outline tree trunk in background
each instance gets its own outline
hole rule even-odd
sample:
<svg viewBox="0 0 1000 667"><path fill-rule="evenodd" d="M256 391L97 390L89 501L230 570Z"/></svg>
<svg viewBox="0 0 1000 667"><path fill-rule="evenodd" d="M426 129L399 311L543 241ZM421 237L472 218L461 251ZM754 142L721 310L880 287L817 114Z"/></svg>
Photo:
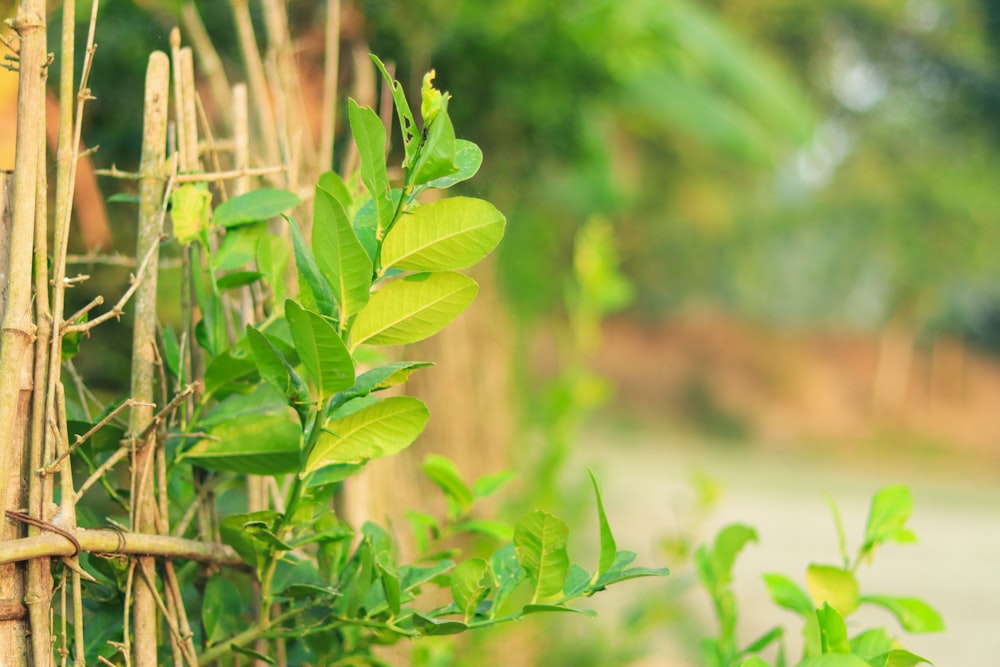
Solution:
<svg viewBox="0 0 1000 667"><path fill-rule="evenodd" d="M493 265L486 263L474 275L480 285L479 293L471 307L440 333L427 340L404 348L399 355L399 359L435 361L435 366L422 369L413 375L404 391L427 402L431 415L426 430L414 445L398 455L370 463L363 474L352 482L346 496L347 518L355 525L366 519L380 521L388 517L405 546L410 542L404 512L408 509L443 509L442 495L419 473L420 463L427 454L436 453L452 458L468 481L485 474L498 471L509 465L507 454L514 428L514 410L511 371L512 344L507 312L496 290Z"/></svg>

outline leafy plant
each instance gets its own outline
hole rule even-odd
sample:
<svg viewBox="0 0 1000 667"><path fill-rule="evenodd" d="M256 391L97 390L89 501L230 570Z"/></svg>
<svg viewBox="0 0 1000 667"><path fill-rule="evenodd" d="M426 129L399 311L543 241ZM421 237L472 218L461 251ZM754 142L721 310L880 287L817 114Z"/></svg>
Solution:
<svg viewBox="0 0 1000 667"><path fill-rule="evenodd" d="M800 616L803 622L804 649L797 667L890 667L911 666L929 661L904 649L882 627L868 628L849 636L845 619L863 605L878 606L892 614L906 632L917 633L944 631L941 616L928 604L917 598L862 593L855 574L862 562L869 562L878 548L888 542L913 543L916 537L905 525L912 511L912 495L906 486L889 486L877 492L872 500L861 545L851 559L839 513L835 503L830 502L838 534L842 562L836 565L811 563L805 573L805 590L786 575L765 573L764 579L771 597L776 604ZM721 530L711 546L703 546L694 554L698 575L710 596L719 625L718 637L704 640L702 647L704 662L708 667L783 667L787 664L783 642L784 629L778 625L741 648L736 636L737 604L731 587L733 563L744 547L758 538L752 527L732 523ZM772 664L761 657L761 653L774 644L778 645L777 657Z"/></svg>

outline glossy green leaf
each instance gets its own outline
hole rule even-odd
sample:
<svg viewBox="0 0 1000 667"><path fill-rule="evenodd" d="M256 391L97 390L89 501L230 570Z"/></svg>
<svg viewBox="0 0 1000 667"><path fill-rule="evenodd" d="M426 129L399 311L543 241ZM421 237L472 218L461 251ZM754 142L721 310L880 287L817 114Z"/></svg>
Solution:
<svg viewBox="0 0 1000 667"><path fill-rule="evenodd" d="M346 184L338 173L334 171L329 171L322 174L319 178L317 183L317 187L322 189L334 197L340 204L344 211L352 211L354 203L352 195Z"/></svg>
<svg viewBox="0 0 1000 667"><path fill-rule="evenodd" d="M670 573L668 568L627 567L636 559L636 555L633 551L621 550L616 553L615 560L611 567L599 577L593 586L593 590L599 590L607 586L624 581L637 578L666 576Z"/></svg>
<svg viewBox="0 0 1000 667"><path fill-rule="evenodd" d="M814 613L815 607L807 594L795 583L789 578L782 574L768 574L762 575L772 600L780 606L806 617Z"/></svg>
<svg viewBox="0 0 1000 667"><path fill-rule="evenodd" d="M493 581L487 561L477 557L468 559L458 564L452 572L450 587L453 599L467 623L475 616L478 605L491 592L493 585Z"/></svg>
<svg viewBox="0 0 1000 667"><path fill-rule="evenodd" d="M401 583L401 589L404 591L412 591L425 584L446 573L454 567L454 563L447 560L441 560L431 565L425 566L406 566L400 567L399 572Z"/></svg>
<svg viewBox="0 0 1000 667"><path fill-rule="evenodd" d="M940 632L945 630L945 624L939 613L932 607L920 599L907 597L895 597L880 595L865 595L860 597L861 602L881 607L894 615L900 624L907 632L922 633Z"/></svg>
<svg viewBox="0 0 1000 667"><path fill-rule="evenodd" d="M410 375L419 368L434 365L430 362L418 362L402 361L383 365L365 372L356 378L354 385L350 388L339 393L331 402L331 410L335 411L348 402L358 398L364 397L374 392L386 389L406 382Z"/></svg>
<svg viewBox="0 0 1000 667"><path fill-rule="evenodd" d="M430 636L441 636L461 633L467 630L468 626L462 622L452 620L431 618L416 612L413 616L413 625L423 633Z"/></svg>
<svg viewBox="0 0 1000 667"><path fill-rule="evenodd" d="M817 608L827 603L834 608L843 616L849 615L857 609L859 602L859 588L857 580L852 573L834 566L810 564L806 574L806 585L811 595L814 604Z"/></svg>
<svg viewBox="0 0 1000 667"><path fill-rule="evenodd" d="M267 235L266 223L254 223L227 231L218 250L212 258L212 267L216 272L238 270L254 260L260 240Z"/></svg>
<svg viewBox="0 0 1000 667"><path fill-rule="evenodd" d="M821 644L823 653L833 653L850 654L850 646L847 635L847 629L843 616L833 607L825 603L815 611L819 624Z"/></svg>
<svg viewBox="0 0 1000 667"><path fill-rule="evenodd" d="M431 454L425 457L421 467L423 471L433 483L439 487L456 509L456 514L464 513L471 507L473 500L473 495L471 490L462 478L461 474L454 462L443 456Z"/></svg>
<svg viewBox="0 0 1000 667"><path fill-rule="evenodd" d="M357 463L394 454L409 446L423 430L429 415L426 406L416 398L400 396L385 399L342 418L327 421L315 447L309 456L302 474L307 474L331 464Z"/></svg>
<svg viewBox="0 0 1000 667"><path fill-rule="evenodd" d="M253 353L257 368L262 378L272 386L278 393L284 397L289 406L295 408L304 424L304 418L309 402L309 391L305 382L275 345L263 334L247 324L247 339Z"/></svg>
<svg viewBox="0 0 1000 667"><path fill-rule="evenodd" d="M560 596L568 574L570 565L567 549L569 529L566 523L557 517L547 512L536 510L529 513L519 521L515 528L513 540L519 563L533 583L532 603L542 602Z"/></svg>
<svg viewBox="0 0 1000 667"><path fill-rule="evenodd" d="M287 405L283 397L278 395L267 385L261 385L252 395L232 395L221 402L194 425L193 431L206 435L179 456L177 461L188 460L204 468L248 474L271 475L286 474L297 470L302 432L294 413Z"/></svg>
<svg viewBox="0 0 1000 667"><path fill-rule="evenodd" d="M296 222L292 219L288 219L293 245L297 273L299 278L300 298L305 306L325 314L332 315L336 313L336 302L331 287L320 271L311 250L308 246Z"/></svg>
<svg viewBox="0 0 1000 667"><path fill-rule="evenodd" d="M362 344L379 345L391 345L406 344L422 340L436 333L449 323L469 305L475 297L479 286L471 278L455 272L422 273L393 280L373 294L369 302L357 316L352 333L352 349Z"/></svg>
<svg viewBox="0 0 1000 667"><path fill-rule="evenodd" d="M869 661L870 667L914 667L919 664L932 664L929 660L903 649L894 649Z"/></svg>
<svg viewBox="0 0 1000 667"><path fill-rule="evenodd" d="M372 263L356 236L346 212L340 202L331 194L317 186L313 203L314 217L312 232L312 248L318 268L332 288L333 295L338 304L337 319L343 322L360 310L368 301L372 275Z"/></svg>
<svg viewBox="0 0 1000 667"><path fill-rule="evenodd" d="M600 575L608 571L614 564L617 553L617 546L609 523L606 515L599 483L593 471L588 470L592 482L597 506L600 537L600 552L598 568L595 574L595 580Z"/></svg>
<svg viewBox="0 0 1000 667"><path fill-rule="evenodd" d="M912 496L909 488L903 485L895 485L881 489L873 497L865 529L865 538L862 550L868 552L878 543L888 541L897 541L910 542L914 541L912 534L904 526L912 511Z"/></svg>
<svg viewBox="0 0 1000 667"><path fill-rule="evenodd" d="M443 189L451 187L456 184L472 178L478 171L482 163L483 157L482 151L475 143L460 139L456 139L454 161L457 169L454 173L431 180L424 185L428 187Z"/></svg>
<svg viewBox="0 0 1000 667"><path fill-rule="evenodd" d="M231 393L243 393L251 390L252 386L260 379L253 355L248 343L244 340L213 358L206 369L204 379L206 396L214 396L220 399Z"/></svg>
<svg viewBox="0 0 1000 667"><path fill-rule="evenodd" d="M455 531L479 534L501 542L509 541L513 535L513 527L508 523L504 521L493 521L489 520L471 519L473 520L461 521L453 525Z"/></svg>
<svg viewBox="0 0 1000 667"><path fill-rule="evenodd" d="M382 121L374 111L367 107L360 107L352 98L349 102L349 119L352 133L359 152L361 163L361 179L373 200L377 214L378 228L385 231L390 225L394 212L385 161L386 134Z"/></svg>
<svg viewBox="0 0 1000 667"><path fill-rule="evenodd" d="M805 658L795 666L797 667L871 667L868 662L856 656L842 653L832 653L828 654Z"/></svg>
<svg viewBox="0 0 1000 667"><path fill-rule="evenodd" d="M285 190L269 188L259 188L229 199L218 206L213 213L213 221L216 225L227 228L268 220L277 216L299 205L301 201L299 197L293 193Z"/></svg>
<svg viewBox="0 0 1000 667"><path fill-rule="evenodd" d="M316 386L321 400L351 386L354 382L354 364L342 340L333 325L316 313L305 309L292 299L285 301L285 314L298 354L307 374Z"/></svg>
<svg viewBox="0 0 1000 667"><path fill-rule="evenodd" d="M390 267L418 271L437 271L454 270L469 267L483 259L497 246L503 235L506 221L503 215L490 203L480 199L465 197L451 197L413 208L396 223L386 237L382 249L382 264L385 269Z"/></svg>
<svg viewBox="0 0 1000 667"><path fill-rule="evenodd" d="M240 614L242 607L242 601L239 590L236 585L223 575L217 574L209 578L204 586L201 607L201 616L206 638L208 644L215 644L236 634L242 629Z"/></svg>
<svg viewBox="0 0 1000 667"><path fill-rule="evenodd" d="M562 597L567 600L586 594L591 587L593 576L579 564L573 563L570 567L562 593Z"/></svg>

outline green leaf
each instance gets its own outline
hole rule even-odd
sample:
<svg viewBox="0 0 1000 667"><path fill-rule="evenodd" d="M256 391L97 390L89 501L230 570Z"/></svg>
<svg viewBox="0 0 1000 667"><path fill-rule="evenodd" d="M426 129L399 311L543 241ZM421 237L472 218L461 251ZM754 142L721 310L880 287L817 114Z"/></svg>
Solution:
<svg viewBox="0 0 1000 667"><path fill-rule="evenodd" d="M382 249L382 267L419 271L435 271L454 270L469 267L483 259L497 246L503 235L506 221L504 217L492 204L481 199L465 197L453 197L415 207L402 216L386 236Z"/></svg>
<svg viewBox="0 0 1000 667"><path fill-rule="evenodd" d="M868 662L854 655L839 653L831 653L818 656L806 658L799 662L796 667L871 667Z"/></svg>
<svg viewBox="0 0 1000 667"><path fill-rule="evenodd" d="M315 447L309 455L302 475L308 474L331 464L348 463L357 463L394 454L409 446L424 428L429 415L427 408L422 402L412 397L400 396L385 399L342 418L327 421Z"/></svg>
<svg viewBox="0 0 1000 667"><path fill-rule="evenodd" d="M861 633L851 639L850 643L851 649L851 653L868 660L884 655L892 649L892 640L884 628L872 628Z"/></svg>
<svg viewBox="0 0 1000 667"><path fill-rule="evenodd" d="M593 471L589 471L593 486L597 506L600 536L600 552L598 568L594 576L595 581L602 574L608 571L614 564L617 553L617 546L606 515L599 483Z"/></svg>
<svg viewBox="0 0 1000 667"><path fill-rule="evenodd" d="M497 585L497 591L493 598L493 604L490 611L491 617L499 613L507 599L514 591L527 577L527 573L521 566L514 544L508 544L494 552L490 559L490 567Z"/></svg>
<svg viewBox="0 0 1000 667"><path fill-rule="evenodd" d="M782 627L778 626L769 630L747 645L740 653L743 655L755 653L762 651L775 642L780 640L784 636L784 631Z"/></svg>
<svg viewBox="0 0 1000 667"><path fill-rule="evenodd" d="M399 569L399 574L401 581L401 587L403 591L411 591L449 571L454 567L454 562L447 560L441 560L431 565L422 567L416 566L404 566Z"/></svg>
<svg viewBox="0 0 1000 667"><path fill-rule="evenodd" d="M375 558L375 565L379 575L386 600L389 609L393 615L398 615L401 607L401 583L400 578L389 555L385 553L378 553Z"/></svg>
<svg viewBox="0 0 1000 667"><path fill-rule="evenodd" d="M920 599L904 597L895 597L880 595L866 595L859 598L861 602L881 607L894 615L900 624L907 632L916 633L923 633L940 632L945 630L945 624L939 613L932 607Z"/></svg>
<svg viewBox="0 0 1000 667"><path fill-rule="evenodd" d="M242 601L238 587L224 576L217 574L210 577L204 585L201 608L201 616L207 644L215 644L236 634L242 629L240 614L242 607Z"/></svg>
<svg viewBox="0 0 1000 667"><path fill-rule="evenodd" d="M847 633L847 629L842 615L834 608L825 602L816 612L819 624L821 643L823 653L836 653L847 654L851 653Z"/></svg>
<svg viewBox="0 0 1000 667"><path fill-rule="evenodd" d="M107 198L107 203L121 203L140 204L141 200L138 194L124 193L115 193Z"/></svg>
<svg viewBox="0 0 1000 667"><path fill-rule="evenodd" d="M285 303L285 314L299 357L303 364L307 373L317 388L321 402L327 397L351 386L355 382L353 361L342 340L334 327L317 313L304 309L294 300L288 299Z"/></svg>
<svg viewBox="0 0 1000 667"><path fill-rule="evenodd" d="M353 386L335 396L330 405L331 412L336 410L350 401L367 396L371 393L404 383L413 372L420 368L434 365L430 362L418 362L402 361L388 364L369 370L357 377Z"/></svg>
<svg viewBox="0 0 1000 667"><path fill-rule="evenodd" d="M456 507L456 514L464 513L471 507L473 500L472 492L462 478L461 474L456 465L449 459L443 456L431 454L426 456L421 466L423 471L433 483L439 487Z"/></svg>
<svg viewBox="0 0 1000 667"><path fill-rule="evenodd" d="M859 587L856 579L852 573L834 566L810 564L806 574L806 585L817 608L827 603L834 608L843 616L848 616L857 609L859 602Z"/></svg>
<svg viewBox="0 0 1000 667"><path fill-rule="evenodd" d="M473 484L473 493L475 498L478 499L489 497L505 484L513 479L517 475L513 471L505 470L479 477Z"/></svg>
<svg viewBox="0 0 1000 667"><path fill-rule="evenodd" d="M731 524L724 527L717 535L710 554L710 561L715 578L723 585L728 584L732 579L732 568L737 556L748 543L757 541L757 532L751 527L740 524Z"/></svg>
<svg viewBox="0 0 1000 667"><path fill-rule="evenodd" d="M536 510L529 513L519 521L515 528L513 540L519 562L534 585L532 603L542 602L560 596L568 574L570 565L567 549L569 529L566 523L557 517L547 512Z"/></svg>
<svg viewBox="0 0 1000 667"><path fill-rule="evenodd" d="M483 157L482 151L475 143L461 139L455 139L454 161L457 169L454 173L431 180L424 185L428 187L443 189L451 187L456 184L472 178L478 171L482 163Z"/></svg>
<svg viewBox="0 0 1000 667"><path fill-rule="evenodd" d="M616 555L613 565L599 577L593 586L593 590L599 590L610 585L631 579L655 576L669 576L669 569L665 568L627 567L636 559L636 555L633 551L621 550Z"/></svg>
<svg viewBox="0 0 1000 667"><path fill-rule="evenodd" d="M244 561L256 569L256 573L259 578L266 562L274 554L274 547L266 541L260 539L260 530L251 530L250 526L259 527L265 525L272 524L279 515L274 511L260 511L260 512L236 514L222 519L219 523L219 531L222 542L231 546Z"/></svg>
<svg viewBox="0 0 1000 667"><path fill-rule="evenodd" d="M903 527L912 512L912 496L909 488L903 485L895 485L884 488L876 493L872 501L866 525L864 544L861 551L868 553L879 543L890 541L913 542L913 535Z"/></svg>
<svg viewBox="0 0 1000 667"><path fill-rule="evenodd" d="M476 614L476 610L479 604L491 592L493 585L493 581L487 561L479 557L466 560L456 566L451 575L451 582L450 587L453 598L467 624Z"/></svg>
<svg viewBox="0 0 1000 667"><path fill-rule="evenodd" d="M212 359L205 372L205 396L215 396L220 399L224 398L226 394L241 390L248 391L259 379L254 357L248 343L242 341Z"/></svg>
<svg viewBox="0 0 1000 667"><path fill-rule="evenodd" d="M291 254L287 244L278 235L266 234L259 239L255 255L258 268L265 274L267 282L273 292L275 304L283 302L286 292L285 271Z"/></svg>
<svg viewBox="0 0 1000 667"><path fill-rule="evenodd" d="M873 667L913 667L921 663L932 664L929 660L917 655L903 649L894 649L869 661L869 664Z"/></svg>
<svg viewBox="0 0 1000 667"><path fill-rule="evenodd" d="M815 607L806 593L795 583L789 578L780 574L764 574L763 578L773 601L780 606L806 617L814 613Z"/></svg>
<svg viewBox="0 0 1000 667"><path fill-rule="evenodd" d="M256 661L261 661L269 665L277 664L275 659L269 656L245 646L239 646L233 642L229 648L235 653L249 657Z"/></svg>
<svg viewBox="0 0 1000 667"><path fill-rule="evenodd" d="M439 111L432 122L425 120L425 129L426 139L422 145L407 184L418 186L442 178L454 175L458 170L456 159L457 148L455 134L452 122L447 112L447 99L442 97Z"/></svg>
<svg viewBox="0 0 1000 667"><path fill-rule="evenodd" d="M336 302L331 288L317 266L316 261L301 232L296 222L287 217L293 244L297 272L299 279L300 297L305 305L320 312L332 315L336 312Z"/></svg>
<svg viewBox="0 0 1000 667"><path fill-rule="evenodd" d="M350 191L345 183L338 173L334 171L329 171L322 174L318 179L317 186L332 196L339 202L344 211L351 211L353 207L353 199Z"/></svg>
<svg viewBox="0 0 1000 667"><path fill-rule="evenodd" d="M337 317L341 323L359 311L368 301L373 269L371 261L356 236L346 211L334 196L317 185L315 191L312 236L312 248L318 268L332 288L333 295L339 306Z"/></svg>
<svg viewBox="0 0 1000 667"><path fill-rule="evenodd" d="M559 604L527 604L521 611L521 616L536 613L567 612L583 615L592 618L597 616L597 612L590 609L581 609Z"/></svg>
<svg viewBox="0 0 1000 667"><path fill-rule="evenodd" d="M590 573L578 564L573 563L570 567L562 593L563 600L568 600L590 592L593 578Z"/></svg>
<svg viewBox="0 0 1000 667"><path fill-rule="evenodd" d="M361 344L378 345L391 345L406 344L422 340L436 333L449 323L469 305L475 297L479 286L471 278L455 272L429 273L416 274L392 281L373 294L369 302L357 316L352 333L352 350Z"/></svg>
<svg viewBox="0 0 1000 667"><path fill-rule="evenodd" d="M434 619L419 613L414 613L413 618L414 626L423 633L430 636L441 636L461 633L467 630L468 626L462 622L444 619Z"/></svg>
<svg viewBox="0 0 1000 667"><path fill-rule="evenodd" d="M497 521L473 519L456 523L453 527L456 532L465 532L477 534L492 538L500 542L505 542L512 539L513 531L513 527L508 523L504 521Z"/></svg>
<svg viewBox="0 0 1000 667"><path fill-rule="evenodd" d="M218 250L212 258L212 266L215 271L229 271L239 269L254 259L261 239L267 235L266 223L254 223L227 231Z"/></svg>
<svg viewBox="0 0 1000 667"><path fill-rule="evenodd" d="M755 656L750 657L745 659L739 664L739 667L771 667L770 663L765 661L759 657Z"/></svg>
<svg viewBox="0 0 1000 667"><path fill-rule="evenodd" d="M361 163L361 179L373 200L377 214L378 229L384 231L390 226L394 212L385 161L386 134L381 119L369 107L360 107L352 98L349 102L349 120L353 136L359 152Z"/></svg>
<svg viewBox="0 0 1000 667"><path fill-rule="evenodd" d="M298 468L302 432L294 413L286 404L284 399L273 391L269 385L260 385L254 393L246 396L234 395L219 403L192 427L192 431L205 434L195 445L178 456L178 461L187 460L209 469L247 474L274 475L295 472Z"/></svg>
<svg viewBox="0 0 1000 667"><path fill-rule="evenodd" d="M268 220L277 216L299 205L301 201L299 197L291 192L279 189L265 188L260 188L228 200L216 208L213 215L213 221L216 225L227 228Z"/></svg>
<svg viewBox="0 0 1000 667"><path fill-rule="evenodd" d="M216 282L218 289L231 289L245 286L254 283L265 275L264 273L255 271L234 271L217 278Z"/></svg>
<svg viewBox="0 0 1000 667"><path fill-rule="evenodd" d="M390 76L382 61L374 55L370 56L390 88L400 127L404 145L405 157L403 164L404 169L410 167L414 156L419 148L420 143L417 139L417 127L402 86Z"/></svg>
<svg viewBox="0 0 1000 667"><path fill-rule="evenodd" d="M300 416L300 420L304 423L304 416L308 410L309 396L308 388L305 382L293 368L285 357L266 336L248 324L246 333L249 344L253 352L257 368L262 378L284 397L289 406L293 407Z"/></svg>

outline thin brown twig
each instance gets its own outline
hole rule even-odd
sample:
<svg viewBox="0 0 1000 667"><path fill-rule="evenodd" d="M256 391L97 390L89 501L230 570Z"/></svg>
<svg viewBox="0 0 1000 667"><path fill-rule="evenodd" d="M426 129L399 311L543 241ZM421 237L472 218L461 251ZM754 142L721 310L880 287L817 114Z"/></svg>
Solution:
<svg viewBox="0 0 1000 667"><path fill-rule="evenodd" d="M188 665L192 667L197 667L197 662L195 656L188 654L187 647L174 619L169 612L166 605L155 584L155 576L148 572L144 564L141 560L138 567L141 575L146 581L155 602L165 620L174 640L180 643L182 652Z"/></svg>
<svg viewBox="0 0 1000 667"><path fill-rule="evenodd" d="M112 318L119 318L124 311L124 306L131 298L141 283L140 277L148 264L156 254L159 249L159 244L153 244L147 252L135 274L131 278L131 285L119 300L110 310L95 318L86 322L75 324L64 323L62 329L62 335L77 332L86 332ZM159 238L164 241L167 236L163 235Z"/></svg>
<svg viewBox="0 0 1000 667"><path fill-rule="evenodd" d="M110 412L110 413L85 433L81 435L77 435L75 441L67 450L63 452L52 461L41 468L38 472L41 474L53 474L56 470L59 463L77 449L78 447L111 421L120 413L126 409L135 406L139 402L129 398Z"/></svg>
<svg viewBox="0 0 1000 667"><path fill-rule="evenodd" d="M81 545L77 538L70 532L50 522L35 518L25 513L12 510L6 510L6 516L8 517L36 527L42 530L46 530L60 535L68 540L74 546L74 552L70 555L74 556L78 554L82 551Z"/></svg>

